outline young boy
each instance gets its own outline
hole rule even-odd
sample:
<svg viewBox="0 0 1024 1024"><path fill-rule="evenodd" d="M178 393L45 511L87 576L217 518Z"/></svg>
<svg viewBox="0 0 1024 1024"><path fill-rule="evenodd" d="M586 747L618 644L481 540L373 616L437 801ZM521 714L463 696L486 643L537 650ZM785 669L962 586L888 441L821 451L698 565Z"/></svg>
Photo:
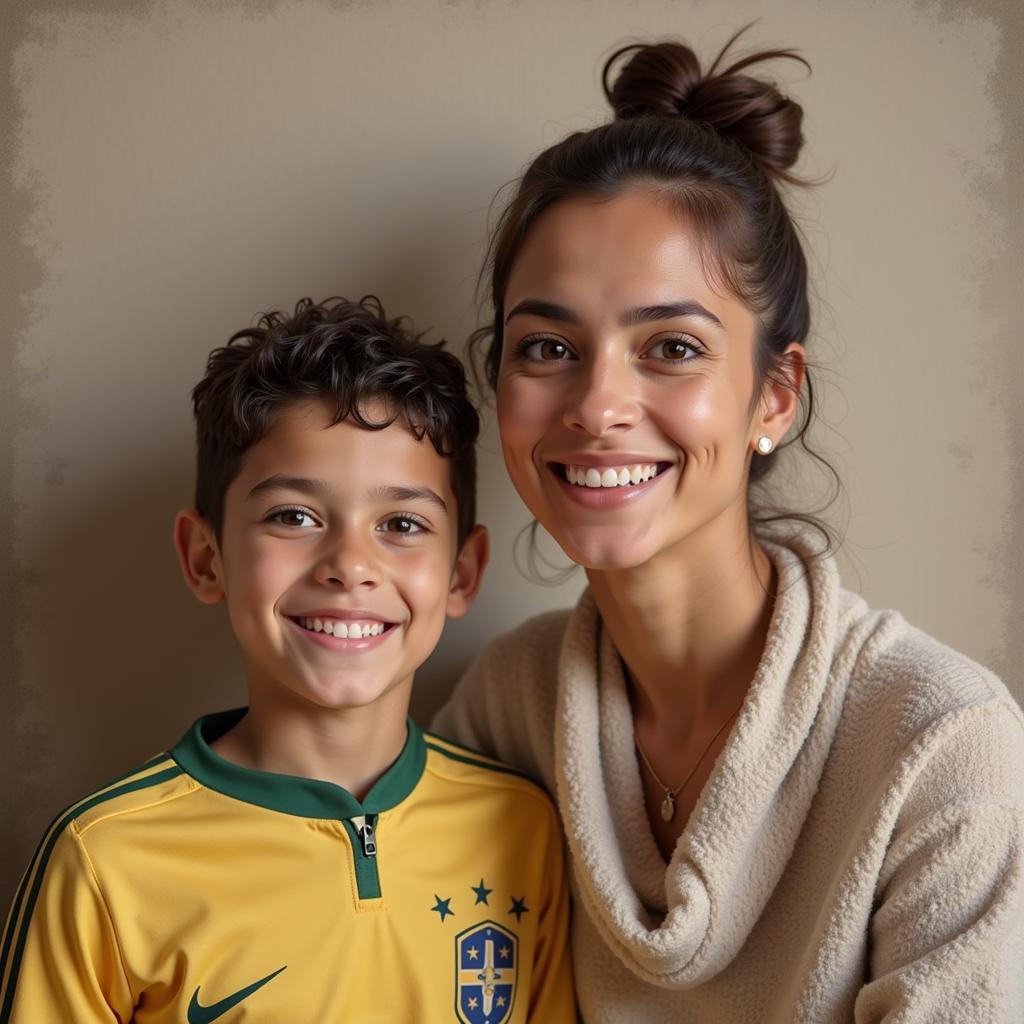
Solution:
<svg viewBox="0 0 1024 1024"><path fill-rule="evenodd" d="M186 582L204 604L224 602L242 654L249 692L249 707L202 717L172 749L72 806L48 830L16 897L3 939L0 1024L56 1022L389 1022L566 1023L575 1019L567 944L567 905L559 828L551 805L539 787L481 756L420 730L407 716L413 675L438 642L445 618L468 611L487 558L487 533L473 522L477 420L457 358L413 338L374 301L302 303L291 318L274 312L212 353L193 395L198 437L196 508L178 514L174 536Z"/></svg>

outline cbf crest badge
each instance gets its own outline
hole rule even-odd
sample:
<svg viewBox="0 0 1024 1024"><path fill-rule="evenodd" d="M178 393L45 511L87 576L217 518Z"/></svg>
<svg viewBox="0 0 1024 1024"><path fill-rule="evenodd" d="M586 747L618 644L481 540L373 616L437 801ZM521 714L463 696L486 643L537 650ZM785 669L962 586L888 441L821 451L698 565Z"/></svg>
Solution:
<svg viewBox="0 0 1024 1024"><path fill-rule="evenodd" d="M455 939L456 971L456 1007L458 1020L466 1024L502 1024L511 1014L515 994L518 960L517 938L512 932L492 921L486 920L460 933Z"/></svg>

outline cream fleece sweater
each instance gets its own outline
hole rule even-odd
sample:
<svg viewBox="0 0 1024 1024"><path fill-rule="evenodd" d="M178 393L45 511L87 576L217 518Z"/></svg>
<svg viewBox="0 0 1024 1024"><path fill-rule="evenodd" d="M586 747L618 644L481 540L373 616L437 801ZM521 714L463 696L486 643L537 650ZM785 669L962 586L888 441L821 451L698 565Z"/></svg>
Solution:
<svg viewBox="0 0 1024 1024"><path fill-rule="evenodd" d="M912 627L893 611L871 611L860 598L841 589L832 560L807 561L797 543L765 546L779 570L780 585L764 653L745 703L666 870L646 820L623 668L588 592L573 611L543 615L491 643L434 722L434 729L522 768L555 793L571 852L574 962L581 1008L586 1024L858 1022L1023 1022L1024 1009L1024 716L1001 682L991 673Z"/></svg>

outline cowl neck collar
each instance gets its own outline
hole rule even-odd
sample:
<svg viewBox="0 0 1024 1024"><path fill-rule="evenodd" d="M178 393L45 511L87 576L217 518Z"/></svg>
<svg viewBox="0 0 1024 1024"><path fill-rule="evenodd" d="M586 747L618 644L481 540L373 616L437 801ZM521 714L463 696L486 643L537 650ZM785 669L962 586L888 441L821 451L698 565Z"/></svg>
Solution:
<svg viewBox="0 0 1024 1024"><path fill-rule="evenodd" d="M555 755L558 797L566 828L581 900L608 945L635 974L661 987L688 988L714 976L734 958L763 910L790 858L823 769L843 701L826 699L838 630L839 579L832 559L822 557L805 563L798 546L761 542L777 569L778 589L763 656L739 714L666 869L647 821L633 736L632 717L621 660L605 629L590 591L585 592L570 619L560 654Z"/></svg>

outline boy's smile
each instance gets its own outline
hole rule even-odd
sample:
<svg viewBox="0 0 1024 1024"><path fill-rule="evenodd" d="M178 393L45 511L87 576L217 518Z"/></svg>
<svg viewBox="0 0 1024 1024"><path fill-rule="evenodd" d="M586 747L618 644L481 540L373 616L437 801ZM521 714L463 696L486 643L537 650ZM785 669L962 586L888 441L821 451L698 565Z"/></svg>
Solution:
<svg viewBox="0 0 1024 1024"><path fill-rule="evenodd" d="M436 646L447 614L463 613L456 535L457 509L450 479L450 465L426 438L419 440L401 418L383 430L369 431L348 420L331 425L331 404L311 399L282 408L268 433L246 453L239 473L226 489L222 537L211 545L210 571L219 583L244 659L252 698L338 709L362 707L382 700L406 703L413 673ZM370 419L384 419L384 406L364 409Z"/></svg>

